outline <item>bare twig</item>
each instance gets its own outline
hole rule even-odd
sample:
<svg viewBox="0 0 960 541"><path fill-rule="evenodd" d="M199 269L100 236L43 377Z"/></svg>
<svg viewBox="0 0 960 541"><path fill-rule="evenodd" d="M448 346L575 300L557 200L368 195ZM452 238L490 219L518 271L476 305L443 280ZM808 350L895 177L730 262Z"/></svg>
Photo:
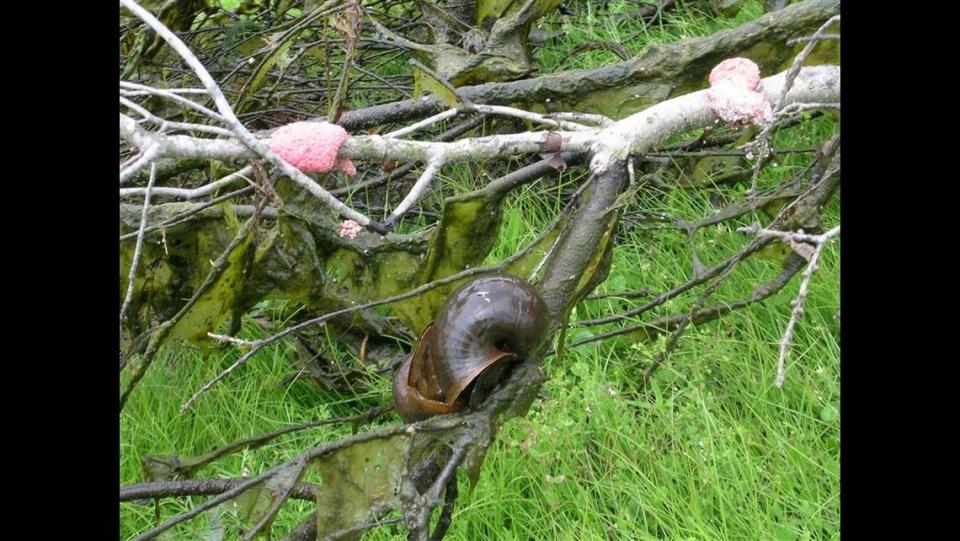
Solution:
<svg viewBox="0 0 960 541"><path fill-rule="evenodd" d="M338 156L342 158L383 161L394 160L427 162L440 158L444 164L477 162L493 159L504 159L518 155L560 151L576 153L595 151L595 158L607 162L625 155L642 155L666 136L714 123L716 116L709 107L706 91L699 91L665 101L604 128L591 128L574 131L514 133L464 139L452 142L416 141L376 135L356 135L347 138L341 146ZM154 142L163 146L165 152L178 154L182 157L214 159L225 161L263 157L258 151L251 151L246 140L241 143L216 139L203 139L180 135L147 137L137 132L134 120L121 118L121 131L128 136L133 144ZM816 66L803 69L788 97L791 102L831 102L839 99L840 81L838 68L834 66ZM784 73L763 79L763 91L769 99L780 94ZM317 198L323 195L312 187L304 184ZM323 190L310 179L313 186ZM291 175L285 168L284 174Z"/></svg>
<svg viewBox="0 0 960 541"><path fill-rule="evenodd" d="M664 347L658 354L644 373L644 382L648 383L659 366L674 350L689 324L693 322L696 315L703 307L706 301L723 283L731 274L738 264L752 253L745 249L729 260L722 270L707 287L695 302L691 305L690 309L681 319L669 337Z"/></svg>
<svg viewBox="0 0 960 541"><path fill-rule="evenodd" d="M798 241L814 243L822 243L825 239L823 234L807 234L800 230L795 232L791 231L782 231L763 228L757 224L750 226L738 228L737 231L767 237L774 237L782 239L785 241Z"/></svg>
<svg viewBox="0 0 960 541"><path fill-rule="evenodd" d="M687 157L710 156L745 156L749 152L745 150L701 150L697 151L682 151L652 152L648 153L643 157ZM802 148L770 149L770 154L805 153L812 153L817 151L818 147L805 147Z"/></svg>
<svg viewBox="0 0 960 541"><path fill-rule="evenodd" d="M576 122L562 119L576 116L569 112L565 117L559 114L545 115L505 106L493 105L471 104L465 108L469 111L474 111L482 113L516 118L560 129L572 131L578 131L591 129L591 127ZM599 123L600 127L610 125L610 123ZM591 116L592 120L597 121L598 119Z"/></svg>
<svg viewBox="0 0 960 541"><path fill-rule="evenodd" d="M560 120L561 121L569 121L574 123L605 127L612 125L614 121L605 115L576 112L555 112L544 115L544 118Z"/></svg>
<svg viewBox="0 0 960 541"><path fill-rule="evenodd" d="M809 235L802 232L787 232L765 229L753 225L753 227L741 228L740 231L749 232L762 237L770 237L781 238L788 242L813 242L815 246L810 254L806 254L798 250L799 254L809 261L803 273L799 290L797 296L792 302L793 309L785 331L780 343L778 362L775 384L779 389L784 383L786 358L793 336L793 332L800 315L804 312L803 305L807 296L809 284L814 273L817 269L820 256L824 247L828 241L840 234L840 225L821 235Z"/></svg>
<svg viewBox="0 0 960 541"><path fill-rule="evenodd" d="M191 100L187 99L170 89L160 89L136 83L121 81L120 84L121 89L120 92L121 96L154 95L168 99L198 112L218 122L225 123L224 117L216 112ZM207 94L207 90L199 90L190 93L198 93Z"/></svg>
<svg viewBox="0 0 960 541"><path fill-rule="evenodd" d="M715 266L666 292L659 295L642 306L621 313L594 319L577 321L574 325L578 327L610 323L644 313L685 292L692 288L705 282L719 275L735 263L758 250L771 241L767 239L755 239L725 261Z"/></svg>
<svg viewBox="0 0 960 541"><path fill-rule="evenodd" d="M451 109L444 111L404 128L388 133L383 137L402 137L434 124L453 117L462 112L469 113L473 112L517 118L563 130L578 131L592 129L590 126L563 119L567 118L588 118L596 124L598 115L576 115L572 113L566 113L563 117L559 112L551 115L543 115L510 107L494 105L471 104L465 106ZM599 125L606 126L613 122L608 119Z"/></svg>
<svg viewBox="0 0 960 541"><path fill-rule="evenodd" d="M384 227L389 230L420 197L443 165L443 160L438 158L428 161L427 165L420 177L411 188L409 192L385 221Z"/></svg>
<svg viewBox="0 0 960 541"><path fill-rule="evenodd" d="M841 20L841 15L836 15L829 19L819 27L817 31L813 34L812 39L794 59L790 67L787 71L785 80L779 96L773 106L774 113L783 107L787 94L792 87L804 63L811 53L817 44L816 38L820 37L830 26Z"/></svg>
<svg viewBox="0 0 960 541"><path fill-rule="evenodd" d="M442 510L436 526L430 537L430 541L439 541L443 539L451 524L453 511L458 495L458 481L455 475L452 475L447 481L444 493L444 501Z"/></svg>
<svg viewBox="0 0 960 541"><path fill-rule="evenodd" d="M159 155L159 150L154 144L145 148L142 148L142 152L136 160L122 168L119 174L119 183L122 185L147 165L153 162Z"/></svg>
<svg viewBox="0 0 960 541"><path fill-rule="evenodd" d="M738 263L777 237L758 235L732 257L706 273L687 282L660 296L638 309L605 318L580 322L579 325L594 324L616 320L627 314L634 315L650 309L675 295L711 278L716 277L687 313L682 316L671 316L662 322L676 327L664 348L656 357L644 375L645 381L649 381L657 367L665 360L677 343L689 323L695 322L697 316L710 317L712 309L702 310L704 302L722 283ZM807 219L823 205L836 189L838 178L839 164L832 168L828 165L838 162L836 152L839 147L839 134L836 134L823 144L813 169L810 187L790 204L784 207L767 228L774 229L795 222L801 223ZM577 345L639 330L647 325L641 324L612 331L576 343Z"/></svg>
<svg viewBox="0 0 960 541"><path fill-rule="evenodd" d="M840 102L827 102L817 103L795 103L785 107L777 113L778 118L804 111L810 110L833 109L839 110L841 106Z"/></svg>
<svg viewBox="0 0 960 541"><path fill-rule="evenodd" d="M621 335L644 331L648 337L654 337L663 332L675 330L683 321L689 317L692 324L697 325L707 322L765 299L781 290L800 269L805 261L798 255L786 261L782 272L774 279L755 288L752 294L747 298L732 302L719 304L694 311L692 317L689 312L660 317L651 321L623 327L598 335L582 339L564 346L571 348Z"/></svg>
<svg viewBox="0 0 960 541"><path fill-rule="evenodd" d="M233 133L227 129L201 124L168 121L153 114L144 108L132 101L121 96L119 99L121 104L138 113L142 116L144 120L157 125L159 130L164 133L177 130L190 131L195 131L228 137L232 137Z"/></svg>
<svg viewBox="0 0 960 541"><path fill-rule="evenodd" d="M413 97L410 91L406 88L402 88L390 81L382 77L375 72L369 71L360 66L355 61L349 66L363 74L359 77L355 78L354 83L361 81L367 77L371 77L376 79L406 98L412 99Z"/></svg>
<svg viewBox="0 0 960 541"><path fill-rule="evenodd" d="M654 294L653 289L646 287L639 290L604 293L596 293L588 295L584 300L599 300L607 298L614 297L626 299L642 297L648 297Z"/></svg>
<svg viewBox="0 0 960 541"><path fill-rule="evenodd" d="M248 176L253 173L253 166L247 166L218 180L197 188L192 189L163 187L155 188L152 192L154 196L165 196L186 199L194 199L208 195L221 188L226 187L240 180L244 180ZM120 191L120 198L144 195L145 188L122 188Z"/></svg>
<svg viewBox="0 0 960 541"><path fill-rule="evenodd" d="M422 129L456 116L460 111L460 109L454 108L442 112L400 129L385 134L384 137L391 138L396 138L405 136L416 132Z"/></svg>
<svg viewBox="0 0 960 541"><path fill-rule="evenodd" d="M318 523L318 517L316 512L313 512L294 529L278 540L281 541L316 541L317 537Z"/></svg>
<svg viewBox="0 0 960 541"><path fill-rule="evenodd" d="M383 184L394 178L399 178L415 168L415 163L408 163L392 170L384 173L372 179L360 182L341 188L331 190L332 194L337 196L350 194L362 189L372 188ZM483 123L484 119L482 115L476 115L454 126L433 138L432 141L449 141L479 126Z"/></svg>
<svg viewBox="0 0 960 541"><path fill-rule="evenodd" d="M442 451L427 459L427 464L432 465L435 457L448 454L449 458L431 483L428 489L418 499L419 505L410 505L405 512L405 523L408 529L410 539L420 541L428 541L428 539L441 539L449 526L449 517L445 520L441 517L433 536L429 536L429 524L435 507L441 504L440 494L446 489L446 495L442 515L451 513L457 494L456 486L450 489L450 485L456 485L457 481L455 473L467 451L469 436L464 436L451 445L451 449L442 448ZM431 471L423 473L427 475L433 475Z"/></svg>
<svg viewBox="0 0 960 541"><path fill-rule="evenodd" d="M133 296L136 275L141 255L152 189L156 176L156 163L151 164L151 173L146 190L142 213L140 226L137 235L137 240L130 268L128 279L128 285L124 301L120 312L119 319L121 325L125 319Z"/></svg>
<svg viewBox="0 0 960 541"><path fill-rule="evenodd" d="M200 88L171 88L162 90L165 92L175 94L194 94L207 95L207 90ZM130 92L129 95L148 95L152 93L148 91L143 91L139 92ZM126 83L121 80L121 85L126 84L136 84L134 83ZM160 89L151 89L155 91Z"/></svg>
<svg viewBox="0 0 960 541"><path fill-rule="evenodd" d="M256 345L256 341L251 341L238 338L230 336L217 334L208 331L207 336L216 340L220 342L225 342L233 344L242 347L252 347Z"/></svg>
<svg viewBox="0 0 960 541"><path fill-rule="evenodd" d="M840 34L824 34L816 36L804 36L788 39L785 43L790 46L800 43L814 41L840 40Z"/></svg>
<svg viewBox="0 0 960 541"><path fill-rule="evenodd" d="M350 425L353 430L370 423L383 414L393 410L393 405L372 407L365 412L353 416L316 420L289 426L268 433L242 438L221 447L199 456L191 458L172 457L174 460L164 460L164 462L176 464L171 472L181 477L190 477L204 467L222 458L238 451L254 449L261 447L281 436L317 427L338 424ZM150 457L167 459L171 457Z"/></svg>

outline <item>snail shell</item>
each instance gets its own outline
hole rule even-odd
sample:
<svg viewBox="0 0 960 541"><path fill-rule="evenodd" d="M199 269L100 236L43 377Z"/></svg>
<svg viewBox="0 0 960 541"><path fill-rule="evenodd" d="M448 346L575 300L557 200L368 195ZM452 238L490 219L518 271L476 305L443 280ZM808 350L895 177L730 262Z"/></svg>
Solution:
<svg viewBox="0 0 960 541"><path fill-rule="evenodd" d="M397 409L407 422L419 421L433 415L450 413L482 403L509 367L525 358L540 346L547 334L547 308L537 291L521 279L506 275L488 275L469 282L452 293L441 308L435 321L424 329L414 350L401 366L394 384L394 396Z"/></svg>

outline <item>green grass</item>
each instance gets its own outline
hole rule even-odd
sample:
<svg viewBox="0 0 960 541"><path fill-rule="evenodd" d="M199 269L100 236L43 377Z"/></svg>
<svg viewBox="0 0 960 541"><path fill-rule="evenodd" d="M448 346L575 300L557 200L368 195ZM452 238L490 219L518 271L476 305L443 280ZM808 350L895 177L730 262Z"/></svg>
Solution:
<svg viewBox="0 0 960 541"><path fill-rule="evenodd" d="M687 331L645 391L640 384L644 370L663 346L663 340L637 345L626 338L587 345L545 360L549 380L527 416L507 422L487 456L477 486L468 490L465 477L448 539L715 539L826 540L839 538L839 323L839 240L826 248L796 331L783 388L774 387L778 348L800 277L766 301ZM206 394L185 414L179 409L189 396L240 355L233 347L205 355L185 347L165 349L131 397L121 417L121 483L126 485L143 481L139 459L144 455L196 456L243 437L310 420L354 414L390 400L389 379L370 372L350 396L322 391L305 381L282 384L292 369L293 345L270 346ZM689 278L692 264L686 236L673 229L621 228L610 274L599 292L646 288L661 292ZM581 180L569 172L556 184L536 182L508 198L500 240L489 259L496 262L528 243L562 206L557 194L562 184ZM255 475L315 444L350 435L346 427L322 427L281 437L265 446L225 457L197 473L199 479ZM735 229L755 220L751 217L702 229L696 239L699 256L707 267L722 261L748 240ZM647 197L628 210L656 211L695 220L712 211L707 193L677 188L659 198ZM779 262L753 257L740 266L709 303L741 299L778 272ZM685 13L686 26L655 27L626 45L635 53L640 40L663 41L712 32L721 23L694 13ZM826 118L778 134L775 146L814 146L837 128L833 120ZM203 515L174 529L168 539L201 539L217 519L231 527L239 522L230 509ZM122 504L122 537L128 538L156 525L154 505ZM635 306L615 298L578 305L573 319L587 319ZM288 531L313 509L309 502L290 501L277 516L274 532ZM784 159L761 176L761 187L770 186L794 173L810 155ZM447 186L436 198L478 185L469 168L443 170ZM159 505L162 520L199 504L204 498L165 499ZM328 335L326 353L345 365L357 366L356 358ZM631 323L682 311L692 299L686 295ZM402 526L371 531L364 539L402 539L407 536ZM578 30L612 40L611 30L598 19ZM839 223L839 201L835 198L824 212L826 229ZM251 340L267 334L248 318L240 335ZM272 308L264 313L278 326L289 311ZM568 342L603 330L594 328L569 331ZM748 187L742 183L727 192L734 198ZM586 52L575 60L588 62L593 52ZM388 415L380 424L400 422Z"/></svg>

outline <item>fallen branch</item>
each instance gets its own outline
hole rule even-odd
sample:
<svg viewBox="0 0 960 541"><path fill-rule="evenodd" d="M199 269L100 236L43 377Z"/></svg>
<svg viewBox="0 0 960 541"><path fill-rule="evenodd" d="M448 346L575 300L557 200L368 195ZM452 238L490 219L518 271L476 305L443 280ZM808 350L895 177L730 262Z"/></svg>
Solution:
<svg viewBox="0 0 960 541"><path fill-rule="evenodd" d="M348 137L340 148L338 159L365 160L377 162L392 161L414 161L426 163L439 160L446 164L459 163L474 163L556 151L578 153L609 149L610 156L643 155L668 136L713 124L716 118L708 103L706 91L698 91L666 101L605 127L594 127L575 131L518 133L463 139L451 142L413 141L377 135L356 135ZM205 139L176 135L154 137L161 148L160 157L179 154L195 158L203 157L223 161L234 161L258 158L257 154L239 142ZM839 100L840 70L835 66L815 66L803 69L787 99L789 103L829 102ZM780 95L786 73L782 73L763 79L763 93L769 100ZM133 120L121 119L121 132L131 134Z"/></svg>

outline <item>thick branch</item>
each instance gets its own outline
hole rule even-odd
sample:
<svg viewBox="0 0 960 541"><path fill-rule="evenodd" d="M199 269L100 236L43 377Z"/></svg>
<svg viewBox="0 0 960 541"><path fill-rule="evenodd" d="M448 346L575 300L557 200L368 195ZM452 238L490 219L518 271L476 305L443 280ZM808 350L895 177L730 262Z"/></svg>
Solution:
<svg viewBox="0 0 960 541"><path fill-rule="evenodd" d="M710 106L706 91L698 91L658 104L604 128L594 128L571 132L534 132L471 138L450 142L411 141L376 135L351 136L342 145L338 156L342 159L369 160L380 162L391 160L410 160L424 162L439 160L445 163L474 163L494 159L503 159L525 154L561 151L579 153L589 151L595 152L591 168L596 173L629 155L642 155L673 135L694 129L712 126L717 119ZM183 153L193 158L205 154L210 159L225 161L257 158L257 154L241 143L179 136L154 137L153 146L161 157ZM803 68L785 97L785 104L838 101L840 92L840 69L834 65ZM785 79L785 72L762 80L762 91L769 101L781 95Z"/></svg>

